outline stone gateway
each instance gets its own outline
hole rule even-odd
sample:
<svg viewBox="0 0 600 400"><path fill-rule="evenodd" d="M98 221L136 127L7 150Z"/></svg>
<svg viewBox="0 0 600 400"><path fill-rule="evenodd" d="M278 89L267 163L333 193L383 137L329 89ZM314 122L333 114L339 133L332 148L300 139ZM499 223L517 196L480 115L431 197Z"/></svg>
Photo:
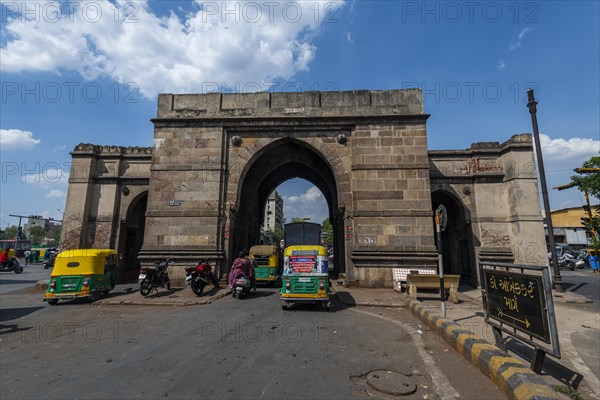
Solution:
<svg viewBox="0 0 600 400"><path fill-rule="evenodd" d="M437 269L437 256L434 237L433 211L442 203L448 211L448 226L443 235L444 270L449 274L460 274L462 281L478 286L478 262L494 260L547 265L546 251L531 138L528 134L515 135L502 144L495 142L475 143L467 150L428 151L424 108L421 90L410 90L234 94L222 93L182 95L160 94L152 148L80 144L73 150L61 248L115 247L123 257L122 281L135 278L140 266L166 256L173 260L172 281L183 283L184 267L209 256L221 277L228 273L235 253L259 242L265 204L271 192L284 181L298 177L312 182L326 197L334 235L335 274L364 287L392 287L394 278L392 269Z"/></svg>

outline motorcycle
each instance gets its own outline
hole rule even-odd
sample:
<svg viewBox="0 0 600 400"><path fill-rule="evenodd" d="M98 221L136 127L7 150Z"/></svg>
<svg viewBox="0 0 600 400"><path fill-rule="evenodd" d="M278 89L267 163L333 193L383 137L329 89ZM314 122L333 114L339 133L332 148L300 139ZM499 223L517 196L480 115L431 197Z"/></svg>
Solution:
<svg viewBox="0 0 600 400"><path fill-rule="evenodd" d="M200 261L197 266L187 267L185 268L186 274L186 284L190 284L192 290L195 295L201 296L206 285L211 284L213 285L215 289L219 289L219 282L216 278L213 273L212 268L207 259L203 259L205 260Z"/></svg>
<svg viewBox="0 0 600 400"><path fill-rule="evenodd" d="M17 274L19 274L23 272L23 268L19 263L16 257L12 257L5 263L0 264L0 271L4 272L8 272L12 271L16 273Z"/></svg>
<svg viewBox="0 0 600 400"><path fill-rule="evenodd" d="M43 268L46 269L52 268L54 267L56 255L54 254L52 254L49 258L43 261L42 264Z"/></svg>
<svg viewBox="0 0 600 400"><path fill-rule="evenodd" d="M241 298L241 297L251 293L252 286L251 279L244 274L240 274L235 280L234 285L232 291L232 297L236 297Z"/></svg>
<svg viewBox="0 0 600 400"><path fill-rule="evenodd" d="M169 259L164 259L154 263L154 266L148 267L141 267L138 282L140 286L140 294L143 296L148 296L154 288L158 293L158 287L163 287L170 291L170 281L167 270L168 265L171 260Z"/></svg>
<svg viewBox="0 0 600 400"><path fill-rule="evenodd" d="M574 256L570 254L566 251L562 256L558 258L558 265L560 270L563 270L568 269L572 271L575 269L576 263Z"/></svg>

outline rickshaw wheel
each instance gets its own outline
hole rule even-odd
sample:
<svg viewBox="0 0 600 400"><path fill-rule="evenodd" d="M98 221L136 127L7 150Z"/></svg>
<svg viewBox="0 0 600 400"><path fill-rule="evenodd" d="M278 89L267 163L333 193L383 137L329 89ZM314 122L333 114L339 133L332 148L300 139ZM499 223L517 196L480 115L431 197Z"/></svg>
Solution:
<svg viewBox="0 0 600 400"><path fill-rule="evenodd" d="M58 304L58 299L48 299L47 302L50 305L54 305Z"/></svg>

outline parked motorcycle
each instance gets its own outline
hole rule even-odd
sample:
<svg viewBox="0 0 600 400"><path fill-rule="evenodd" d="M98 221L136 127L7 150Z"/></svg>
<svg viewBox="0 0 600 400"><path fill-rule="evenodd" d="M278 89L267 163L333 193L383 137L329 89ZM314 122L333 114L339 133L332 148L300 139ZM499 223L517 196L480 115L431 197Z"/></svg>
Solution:
<svg viewBox="0 0 600 400"><path fill-rule="evenodd" d="M190 284L192 290L197 296L201 296L206 285L211 284L213 285L215 289L219 288L219 282L214 275L210 264L208 264L208 259L203 259L205 260L200 261L197 266L187 267L185 268L186 274L186 284Z"/></svg>
<svg viewBox="0 0 600 400"><path fill-rule="evenodd" d="M579 269L588 268L590 267L589 260L589 255L582 251L582 252L579 253L577 257L575 266Z"/></svg>
<svg viewBox="0 0 600 400"><path fill-rule="evenodd" d="M170 291L170 281L167 270L168 265L171 260L169 259L164 259L154 263L154 266L146 267L141 268L138 280L140 287L140 293L143 297L149 295L153 289L158 291L158 287L163 287Z"/></svg>
<svg viewBox="0 0 600 400"><path fill-rule="evenodd" d="M568 269L572 271L575 269L576 265L576 261L574 256L567 252L565 252L562 256L558 258L558 265L560 270L563 270Z"/></svg>
<svg viewBox="0 0 600 400"><path fill-rule="evenodd" d="M240 274L236 279L232 291L232 297L236 297L240 298L250 293L251 293L252 286L250 278L243 274Z"/></svg>
<svg viewBox="0 0 600 400"><path fill-rule="evenodd" d="M17 274L19 274L23 272L23 268L19 263L16 257L12 257L5 263L0 264L0 271L5 272L14 272Z"/></svg>

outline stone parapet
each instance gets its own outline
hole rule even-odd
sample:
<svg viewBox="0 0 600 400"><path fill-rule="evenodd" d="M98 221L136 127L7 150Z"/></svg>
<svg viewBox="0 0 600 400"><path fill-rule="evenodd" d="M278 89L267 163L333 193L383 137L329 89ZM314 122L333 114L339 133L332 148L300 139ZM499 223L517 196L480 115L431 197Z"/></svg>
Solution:
<svg viewBox="0 0 600 400"><path fill-rule="evenodd" d="M421 89L407 89L403 90L384 90L380 91L368 90L333 92L271 93L221 93L199 94L163 94L159 95L158 119L179 118L243 118L266 117L333 117L356 116L397 115L410 115L423 114L424 110L422 93Z"/></svg>

